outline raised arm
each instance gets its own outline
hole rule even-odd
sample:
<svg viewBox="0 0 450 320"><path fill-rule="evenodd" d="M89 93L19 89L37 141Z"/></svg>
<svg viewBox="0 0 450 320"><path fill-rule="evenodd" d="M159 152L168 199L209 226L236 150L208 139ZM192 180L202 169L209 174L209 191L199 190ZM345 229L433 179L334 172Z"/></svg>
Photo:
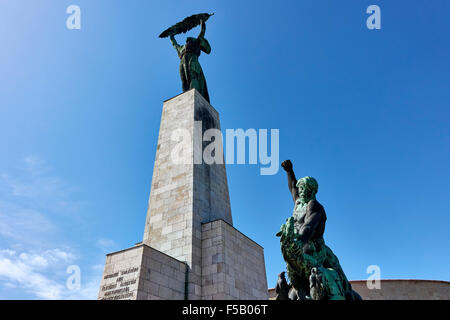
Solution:
<svg viewBox="0 0 450 320"><path fill-rule="evenodd" d="M170 35L170 39L173 46L176 50L178 55L180 56L181 52L182 46L179 45L176 40L174 36L175 35Z"/></svg>
<svg viewBox="0 0 450 320"><path fill-rule="evenodd" d="M281 165L286 172L287 173L289 192L290 190L294 203L295 203L299 196L298 193L298 189L296 186L296 182L297 182L291 161L289 160L284 160Z"/></svg>
<svg viewBox="0 0 450 320"><path fill-rule="evenodd" d="M201 29L200 33L198 37L198 39L203 38L205 35L206 29L206 25L204 21L202 19L201 24Z"/></svg>
<svg viewBox="0 0 450 320"><path fill-rule="evenodd" d="M174 36L175 35L170 35L170 39L172 44L176 49L178 45L179 46Z"/></svg>

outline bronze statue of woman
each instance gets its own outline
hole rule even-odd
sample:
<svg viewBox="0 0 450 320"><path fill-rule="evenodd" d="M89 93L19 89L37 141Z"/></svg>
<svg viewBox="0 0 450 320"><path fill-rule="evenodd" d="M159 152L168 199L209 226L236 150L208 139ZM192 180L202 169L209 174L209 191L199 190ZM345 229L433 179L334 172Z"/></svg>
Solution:
<svg viewBox="0 0 450 320"><path fill-rule="evenodd" d="M171 42L177 51L180 61L180 74L183 92L187 91L194 88L198 90L201 95L209 102L210 101L205 77L204 75L198 59L202 51L208 54L211 52L211 48L208 42L204 37L206 30L205 22L202 19L201 24L201 31L198 38L188 37L185 45L180 45L176 42L174 34L170 35Z"/></svg>

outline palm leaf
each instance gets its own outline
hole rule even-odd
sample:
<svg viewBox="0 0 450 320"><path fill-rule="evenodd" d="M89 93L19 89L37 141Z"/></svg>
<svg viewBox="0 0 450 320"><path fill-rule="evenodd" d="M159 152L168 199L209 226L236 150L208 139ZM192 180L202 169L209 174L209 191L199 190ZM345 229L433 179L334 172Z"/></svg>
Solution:
<svg viewBox="0 0 450 320"><path fill-rule="evenodd" d="M177 23L164 31L159 35L160 38L164 38L168 37L172 35L176 35L181 33L185 33L190 30L199 25L200 25L201 21L202 21L206 22L209 18L210 16L214 15L214 13L210 14L206 13L201 13L203 14L197 14L190 16L186 18L182 21Z"/></svg>

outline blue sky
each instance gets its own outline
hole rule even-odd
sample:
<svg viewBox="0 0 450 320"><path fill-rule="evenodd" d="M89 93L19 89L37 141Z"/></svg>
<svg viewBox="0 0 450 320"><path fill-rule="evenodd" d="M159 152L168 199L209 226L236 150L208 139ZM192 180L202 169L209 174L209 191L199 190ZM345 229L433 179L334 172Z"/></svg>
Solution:
<svg viewBox="0 0 450 320"><path fill-rule="evenodd" d="M207 79L212 105L220 112L222 128L280 129L280 159L292 159L297 176L312 175L319 181L318 200L324 205L328 216L325 240L337 255L349 279L367 279L366 268L370 265L380 265L382 278L408 278L449 280L450 173L449 124L450 78L448 13L450 4L447 0L387 1L376 0L318 1L194 1L70 0L4 1L0 2L0 151L0 299L96 299L106 253L129 247L142 239L163 100L179 94L178 57L167 39L160 39L156 36L168 26L188 15L201 12L216 12L207 24L206 36L212 47L212 54L199 57ZM285 269L275 232L293 210L283 171L271 176L260 176L260 165L228 165L227 169L234 226L264 247L269 287L273 287L278 273ZM366 9L371 3L381 6L382 30L368 30ZM66 8L72 4L81 6L82 30L68 30ZM66 267L76 264L81 268L81 290L68 290Z"/></svg>

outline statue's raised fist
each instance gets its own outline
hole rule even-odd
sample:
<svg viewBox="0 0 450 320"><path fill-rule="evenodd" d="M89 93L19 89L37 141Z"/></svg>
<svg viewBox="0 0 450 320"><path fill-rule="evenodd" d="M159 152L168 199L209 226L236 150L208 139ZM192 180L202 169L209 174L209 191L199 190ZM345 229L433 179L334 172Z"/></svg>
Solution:
<svg viewBox="0 0 450 320"><path fill-rule="evenodd" d="M293 167L292 162L290 160L286 160L282 162L281 165L285 171L291 171Z"/></svg>

